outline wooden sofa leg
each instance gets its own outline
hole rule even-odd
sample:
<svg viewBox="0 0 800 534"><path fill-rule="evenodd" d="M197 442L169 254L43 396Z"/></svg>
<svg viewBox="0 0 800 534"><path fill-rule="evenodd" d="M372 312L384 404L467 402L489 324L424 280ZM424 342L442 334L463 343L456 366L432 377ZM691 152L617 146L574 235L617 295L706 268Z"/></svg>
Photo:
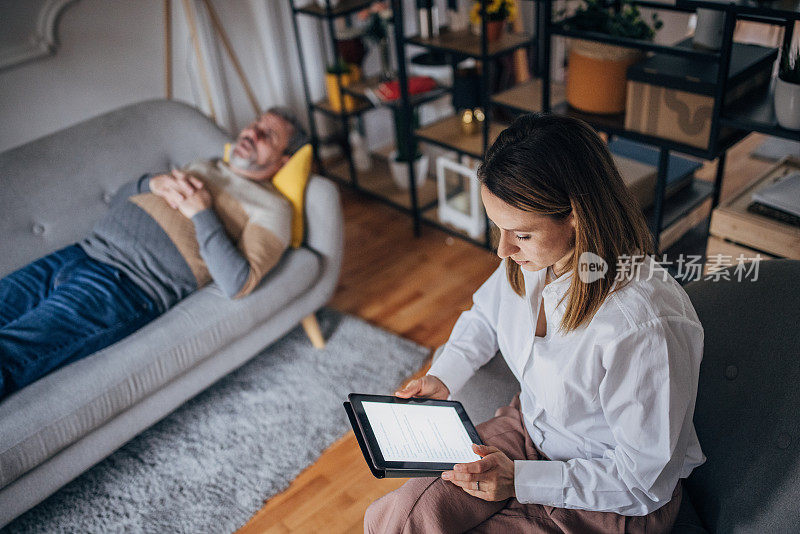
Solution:
<svg viewBox="0 0 800 534"><path fill-rule="evenodd" d="M313 313L303 318L301 322L306 334L314 347L318 349L321 349L325 348L325 342L318 322L314 313Z"/></svg>

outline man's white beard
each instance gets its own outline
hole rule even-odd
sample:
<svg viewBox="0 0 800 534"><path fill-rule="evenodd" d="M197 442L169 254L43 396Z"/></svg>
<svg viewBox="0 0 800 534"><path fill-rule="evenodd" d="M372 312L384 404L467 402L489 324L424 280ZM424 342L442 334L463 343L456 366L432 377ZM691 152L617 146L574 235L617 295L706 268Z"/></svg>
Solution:
<svg viewBox="0 0 800 534"><path fill-rule="evenodd" d="M229 163L231 167L244 171L254 173L258 173L264 171L267 167L256 162L253 157L243 157L239 156L232 152L229 159Z"/></svg>

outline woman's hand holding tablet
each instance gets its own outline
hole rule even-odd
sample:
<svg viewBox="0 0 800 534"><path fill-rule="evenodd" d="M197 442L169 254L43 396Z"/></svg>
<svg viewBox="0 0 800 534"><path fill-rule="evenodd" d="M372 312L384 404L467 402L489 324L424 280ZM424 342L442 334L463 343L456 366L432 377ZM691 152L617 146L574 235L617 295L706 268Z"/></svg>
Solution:
<svg viewBox="0 0 800 534"><path fill-rule="evenodd" d="M454 465L453 470L443 472L441 477L460 487L469 494L487 501L498 501L507 499L515 496L514 473L514 461L496 447L475 444L471 447L475 453L481 456L481 460L469 463Z"/></svg>
<svg viewBox="0 0 800 534"><path fill-rule="evenodd" d="M450 392L446 385L438 378L432 375L426 375L420 378L412 380L403 388L394 393L396 396L404 399L415 397L439 399L443 400L449 398Z"/></svg>

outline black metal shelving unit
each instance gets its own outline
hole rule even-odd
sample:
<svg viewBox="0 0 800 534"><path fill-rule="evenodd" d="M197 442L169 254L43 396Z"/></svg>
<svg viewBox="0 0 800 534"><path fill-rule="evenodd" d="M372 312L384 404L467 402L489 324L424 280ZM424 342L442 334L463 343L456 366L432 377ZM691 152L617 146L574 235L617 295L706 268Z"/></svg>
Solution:
<svg viewBox="0 0 800 534"><path fill-rule="evenodd" d="M479 134L463 135L460 129L460 119L454 115L414 130L408 128L405 133L409 142L417 140L443 148L456 153L459 159L464 156L482 158L489 146L506 125L493 120L489 90L489 61L522 48L535 50L537 71L539 67L539 52L544 43L543 34L537 30L534 34L506 32L496 42L488 41L486 8L489 0L483 0L481 6L481 30L479 35L475 35L469 30L450 31L445 29L435 37L423 38L418 35L406 36L402 11L402 0L392 0L392 7L395 14L395 27L398 64L405 65L407 44L448 55L453 68L464 59L472 58L481 63L480 102L486 116ZM491 227L486 219L484 241L478 241L455 229L438 221L435 216L436 205L432 205L422 210L422 216L415 220L415 232L419 232L419 223L424 222L460 238L491 249ZM405 69L401 68L399 74L401 90L408 84ZM534 0L536 20L541 20L541 6L538 0Z"/></svg>
<svg viewBox="0 0 800 534"><path fill-rule="evenodd" d="M780 0L767 8L754 4L721 4L698 0L678 0L675 5L646 0L633 0L633 4L643 7L693 13L698 7L723 11L725 19L723 42L719 51L707 51L662 45L640 40L614 37L604 34L567 29L569 20L553 21L552 0L535 0L539 38L537 61L539 77L486 98L493 105L518 113L523 113L543 110L579 118L587 122L597 130L612 136L619 136L658 147L660 153L653 207L645 212L656 244L660 243L661 233L711 199L711 209L717 206L724 172L727 150L753 131L793 139L798 137L797 133L778 127L772 108L772 88L754 94L729 109L724 104L736 20L749 20L786 27L784 41L790 43L794 21L800 16L800 0ZM554 85L550 80L551 55L550 44L552 35L578 38L702 60L717 68L717 78L713 98L710 143L706 149L625 129L624 114L609 116L584 113L570 107L563 98L551 103L553 95L563 94L563 86ZM698 179L685 191L669 199L664 198L670 152L677 152L708 160L718 159L717 171L713 185ZM482 144L473 139L468 142L453 133L454 119L445 119L438 124L412 132L420 140L480 159L488 146L487 142L498 134L503 125L487 121ZM411 38L406 42L431 48L445 49L442 45ZM490 58L495 55L483 47L484 57ZM488 231L483 246L491 247ZM610 0L606 5L619 7L619 3Z"/></svg>
<svg viewBox="0 0 800 534"><path fill-rule="evenodd" d="M368 90L377 88L381 80L376 75L348 85L343 85L341 76L337 76L338 87L341 94L354 97L357 104L348 110L343 104L340 110L334 109L326 98L316 101L312 100L298 21L298 16L313 17L322 22L329 37L330 61L337 64L340 58L336 44L335 20L342 17L349 23L351 18L356 12L369 7L375 0L341 0L334 5L328 0L322 6L313 0L299 7L296 0L289 0L297 50L299 56L310 131L314 153L315 164L321 173L343 185L353 188L361 193L388 204L413 217L415 236L420 234L420 212L435 204L435 184L428 184L423 195L416 187L409 187L407 191L399 189L392 183L386 155L371 154L373 169L366 173L359 173L355 167L349 143L350 118L360 117L368 111L380 108L400 108L407 117L414 108L442 97L450 91L449 87L438 86L434 89L421 95L409 96L405 83L401 87L401 98L393 102L376 102L367 95ZM343 160L325 163L319 155L321 141L316 123L317 113L339 120L340 140L343 151ZM405 62L398 62L399 76L407 80Z"/></svg>
<svg viewBox="0 0 800 534"><path fill-rule="evenodd" d="M411 45L448 54L454 67L463 59L472 58L481 63L481 104L486 116L480 135L461 135L459 119L454 115L414 130L406 120L405 134L408 143L419 141L444 148L461 155L481 159L491 143L506 125L492 119L492 107L519 113L545 110L582 119L599 131L655 146L659 149L659 160L653 207L645 212L656 244L660 243L661 232L710 201L712 209L718 204L727 150L753 131L791 139L798 139L798 133L778 127L772 106L772 85L727 108L724 103L736 20L749 20L785 27L784 43L791 41L794 22L800 19L800 0L774 0L767 5L750 0L743 4L723 4L701 0L677 0L674 5L648 0L631 0L636 6L672 11L693 12L699 8L723 11L725 24L722 45L719 51L704 51L569 29L567 20L553 21L553 0L520 0L533 2L536 22L535 35L507 33L496 42L488 43L485 13L489 0L482 0L481 34L477 36L468 31L448 32L444 29L438 36L424 39L417 35L405 36L402 0L393 0L395 43L401 99L391 104L409 117L414 107L437 98L450 91L450 87L439 87L428 95L411 97L408 93L406 62L406 46ZM584 39L707 61L717 72L713 101L710 142L706 149L625 129L624 114L610 116L583 113L568 106L563 96L564 87L551 81L551 40L554 35ZM345 161L336 172L329 172L317 161L324 173L367 194L390 204L412 216L414 233L418 236L423 222L487 248L492 248L489 221L483 241L470 238L460 231L439 222L435 215L436 200L420 202L417 188L410 186L405 199L391 198L378 182L376 188L364 187L358 182L347 142L349 118L374 108L363 91L375 81L369 79L342 89L343 93L359 97L362 104L350 112L333 110L323 102L311 102L296 17L299 13L327 20L334 58L338 59L334 38L333 18L349 15L370 5L370 0L341 0L335 7L312 4L299 8L290 0L294 15L293 19L315 149L318 144L314 119L315 110L339 118L344 132ZM664 198L670 151L710 160L719 160L713 185L698 179L684 191L669 199ZM535 50L534 79L494 94L489 94L489 65L491 60L521 48ZM619 1L607 0L607 6L619 8ZM409 162L409 176L413 176L413 162ZM351 179L342 179L340 174L347 174Z"/></svg>

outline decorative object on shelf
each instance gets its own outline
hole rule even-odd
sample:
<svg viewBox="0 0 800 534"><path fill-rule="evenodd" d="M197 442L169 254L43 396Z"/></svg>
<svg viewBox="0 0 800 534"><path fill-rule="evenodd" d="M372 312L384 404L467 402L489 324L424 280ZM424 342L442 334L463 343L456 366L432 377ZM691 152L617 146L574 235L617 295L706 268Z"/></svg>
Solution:
<svg viewBox="0 0 800 534"><path fill-rule="evenodd" d="M367 51L363 41L363 32L360 28L354 27L348 27L337 32L336 47L340 58L345 62L356 67L361 71L364 59Z"/></svg>
<svg viewBox="0 0 800 534"><path fill-rule="evenodd" d="M617 114L625 111L626 93L626 69L642 58L644 54L637 49L572 38L569 42L569 55L566 88L566 99L571 106L581 111L599 114ZM643 19L638 7L624 1L618 11L605 7L603 0L586 0L568 22L567 26L570 30L589 31L622 37L652 41L656 32L663 24L656 14L652 14L652 26ZM563 9L558 15L563 15Z"/></svg>
<svg viewBox="0 0 800 534"><path fill-rule="evenodd" d="M481 79L480 74L473 59L470 63L470 66L463 66L456 69L454 73L452 92L452 102L453 106L456 110L467 109L472 109L481 105L480 92ZM465 60L464 64L468 63Z"/></svg>
<svg viewBox="0 0 800 534"><path fill-rule="evenodd" d="M416 5L417 9L419 33L424 40L432 37L438 36L440 32L440 25L438 8L434 4L433 0L416 0Z"/></svg>
<svg viewBox="0 0 800 534"><path fill-rule="evenodd" d="M328 2L331 8L335 8L340 2L340 0L316 0L317 5L318 5L323 8L327 8Z"/></svg>
<svg viewBox="0 0 800 534"><path fill-rule="evenodd" d="M358 13L358 18L363 21L367 21L363 36L369 41L375 44L379 51L379 56L381 68L380 79L385 82L393 77L390 58L388 37L389 33L389 26L392 20L392 12L387 1L380 2L375 2L368 8L363 10Z"/></svg>
<svg viewBox="0 0 800 534"><path fill-rule="evenodd" d="M439 84L448 87L452 85L453 79L453 70L447 57L444 53L437 51L429 51L413 56L409 62L409 74L412 76L428 76L432 78Z"/></svg>
<svg viewBox="0 0 800 534"><path fill-rule="evenodd" d="M517 15L517 6L515 0L493 0L487 3L486 9L487 19L487 42L494 42L499 40L502 34L506 23L514 20ZM470 20L474 33L480 36L481 26L481 0L475 0L470 11Z"/></svg>
<svg viewBox="0 0 800 534"><path fill-rule="evenodd" d="M374 91L374 93L382 103L397 101L401 95L399 80L392 80L380 83ZM408 79L408 91L411 96L422 94L433 90L437 88L437 83L433 78L426 76L413 76Z"/></svg>
<svg viewBox="0 0 800 534"><path fill-rule="evenodd" d="M343 101L345 110L350 111L355 108L357 101L352 95L342 95L339 85L339 77L343 87L357 81L361 71L355 66L342 62L327 67L325 77L328 100L332 109L338 112L342 110L342 103Z"/></svg>
<svg viewBox="0 0 800 534"><path fill-rule="evenodd" d="M364 172L369 171L372 166L372 159L367 149L366 142L363 135L355 128L351 128L348 138L354 165L357 171Z"/></svg>
<svg viewBox="0 0 800 534"><path fill-rule="evenodd" d="M393 111L395 127L395 135L396 149L389 154L389 164L392 177L399 189L409 189L411 182L409 175L409 169L408 162L413 159L414 175L414 182L417 187L421 187L427 178L429 163L429 157L421 153L418 148L416 140L413 135L409 143L405 133L407 127L415 130L419 125L417 109L413 111L410 116L404 113L401 107L393 107Z"/></svg>
<svg viewBox="0 0 800 534"><path fill-rule="evenodd" d="M449 224L466 231L468 235L474 239L479 239L485 233L485 221L482 202L480 196L480 184L478 180L477 173L473 168L457 163L447 158L438 157L436 168L438 207L438 217L441 222Z"/></svg>
<svg viewBox="0 0 800 534"><path fill-rule="evenodd" d="M778 75L775 86L774 101L775 115L780 126L787 129L800 130L800 48L791 49L788 44L782 49Z"/></svg>
<svg viewBox="0 0 800 534"><path fill-rule="evenodd" d="M472 135L481 131L485 118L485 114L481 108L476 108L472 109L466 109L462 111L460 116L461 120L461 131L466 135Z"/></svg>
<svg viewBox="0 0 800 534"><path fill-rule="evenodd" d="M696 22L693 39L693 44L695 48L705 49L714 51L719 50L722 44L725 15L725 10L705 9L697 9L696 14ZM721 4L742 3L735 0L708 0L708 1Z"/></svg>
<svg viewBox="0 0 800 534"><path fill-rule="evenodd" d="M687 58L662 53L658 53L628 68L627 104L624 125L626 129L682 143L706 150L710 145L712 114L719 65L711 64L708 60ZM733 43L732 47L725 102L726 106L731 106L744 97L769 83L774 62L777 56L777 49L748 44ZM693 49L691 37L673 45L688 49Z"/></svg>
<svg viewBox="0 0 800 534"><path fill-rule="evenodd" d="M453 69L448 58L444 53L437 51L429 51L414 56L409 60L408 71L409 76L427 76L433 79L442 87L451 87L453 80ZM451 99L445 96L431 101L420 106L420 125L429 124L452 114Z"/></svg>
<svg viewBox="0 0 800 534"><path fill-rule="evenodd" d="M469 16L468 12L459 10L458 0L447 0L447 19L446 24L450 32L455 32L465 30L469 27Z"/></svg>

